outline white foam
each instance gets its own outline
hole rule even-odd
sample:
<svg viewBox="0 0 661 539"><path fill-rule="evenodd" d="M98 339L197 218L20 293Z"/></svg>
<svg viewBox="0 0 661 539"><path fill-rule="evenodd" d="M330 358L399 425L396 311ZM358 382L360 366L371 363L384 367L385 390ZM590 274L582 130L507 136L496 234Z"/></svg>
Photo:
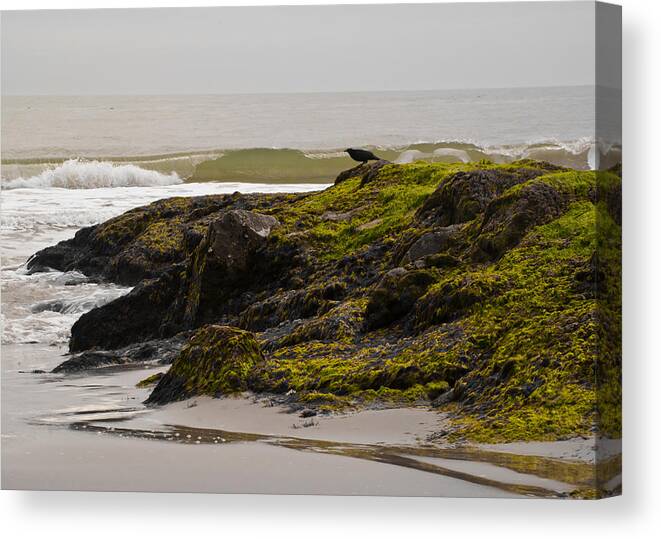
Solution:
<svg viewBox="0 0 661 539"><path fill-rule="evenodd" d="M42 343L52 345L68 342L71 327L81 315L95 307L101 306L127 293L131 288L109 285L103 285L85 282L86 278L78 272L70 272L64 273L56 271L27 275L21 267L16 270L3 270L2 276L5 287L11 287L14 301L3 309L2 318L2 344Z"/></svg>
<svg viewBox="0 0 661 539"><path fill-rule="evenodd" d="M181 179L176 173L164 174L151 170L144 169L132 164L115 164L104 161L89 161L77 159L71 159L53 168L48 169L37 175L28 178L2 179L2 189L41 188L88 189L114 187L134 187L163 186L183 183Z"/></svg>

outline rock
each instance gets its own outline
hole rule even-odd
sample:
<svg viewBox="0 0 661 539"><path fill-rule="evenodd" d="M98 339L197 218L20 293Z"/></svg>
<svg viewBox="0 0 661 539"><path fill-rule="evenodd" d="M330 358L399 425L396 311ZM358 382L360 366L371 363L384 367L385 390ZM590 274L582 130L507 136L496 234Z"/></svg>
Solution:
<svg viewBox="0 0 661 539"><path fill-rule="evenodd" d="M349 179L360 176L361 178L361 187L374 180L377 176L381 168L391 163L385 160L380 160L366 163L362 163L351 169L345 170L338 175L334 183L337 185Z"/></svg>
<svg viewBox="0 0 661 539"><path fill-rule="evenodd" d="M68 350L72 353L94 348L108 350L120 348L130 344L159 337L164 315L170 307L173 298L179 288L180 278L179 268L175 267L158 279L145 281L136 286L131 292L84 314L75 322L71 330L71 337Z"/></svg>
<svg viewBox="0 0 661 539"><path fill-rule="evenodd" d="M147 404L161 404L200 395L219 396L247 390L251 385L251 378L257 369L265 360L253 333L227 326L208 325L199 329L185 345L166 374L160 380L147 400Z"/></svg>
<svg viewBox="0 0 661 539"><path fill-rule="evenodd" d="M314 410L310 409L305 409L300 412L299 417L303 418L307 418L316 416L317 414L318 413Z"/></svg>
<svg viewBox="0 0 661 539"><path fill-rule="evenodd" d="M279 223L274 217L244 210L228 210L210 224L205 245L210 259L216 264L221 265L227 274L235 274L247 270L251 261L251 257L258 248L264 245L271 232Z"/></svg>
<svg viewBox="0 0 661 539"><path fill-rule="evenodd" d="M431 401L431 407L440 407L453 401L456 399L455 394L453 388L443 393Z"/></svg>
<svg viewBox="0 0 661 539"><path fill-rule="evenodd" d="M267 207L284 199L288 195L247 195L233 194L196 197L179 197L160 200L149 205L136 208L98 225L80 229L72 239L63 241L36 253L27 264L28 272L42 272L52 268L61 271L78 270L87 276L132 286L145 279L157 278L172 265L186 260L192 250L198 245L209 225L221 212L229 210L248 211L261 207ZM264 230L257 226L255 231Z"/></svg>
<svg viewBox="0 0 661 539"><path fill-rule="evenodd" d="M69 373L85 371L107 366L132 366L152 363L157 364L167 364L171 363L182 347L186 339L186 334L181 334L168 339L150 340L115 350L90 350L76 354L54 368L52 373Z"/></svg>
<svg viewBox="0 0 661 539"><path fill-rule="evenodd" d="M355 228L359 231L364 231L369 230L375 228L383 223L383 219L379 218L378 218L362 224Z"/></svg>
<svg viewBox="0 0 661 539"><path fill-rule="evenodd" d="M485 212L479 235L472 256L475 261L495 260L518 243L531 228L553 220L565 211L571 198L571 194L561 192L544 182L537 181L524 185L518 193L498 198L491 202Z"/></svg>
<svg viewBox="0 0 661 539"><path fill-rule="evenodd" d="M354 214L356 213L355 210L344 212L328 211L324 212L321 216L321 221L339 222L343 222L350 221Z"/></svg>
<svg viewBox="0 0 661 539"><path fill-rule="evenodd" d="M451 226L443 227L424 234L417 240L413 244L405 254L402 260L402 264L410 263L427 256L439 253L448 249L451 245L453 237L462 226L453 225Z"/></svg>
<svg viewBox="0 0 661 539"><path fill-rule="evenodd" d="M396 268L387 274L370 294L365 313L366 327L370 330L385 326L400 318L411 310L417 299L424 294L435 279L428 271L422 270L407 271L402 268Z"/></svg>
<svg viewBox="0 0 661 539"><path fill-rule="evenodd" d="M461 262L461 260L451 255L443 253L439 253L426 256L422 259L425 267L448 268L458 266Z"/></svg>
<svg viewBox="0 0 661 539"><path fill-rule="evenodd" d="M139 388L144 388L152 386L157 384L163 377L165 373L158 372L140 381L135 386Z"/></svg>
<svg viewBox="0 0 661 539"><path fill-rule="evenodd" d="M343 297L346 291L346 286L336 281L332 281L326 284L309 286L298 290L291 290L274 294L263 301L254 302L239 314L238 327L253 331L260 331L277 326L284 323L299 319L307 319L322 315L335 306L337 301Z"/></svg>
<svg viewBox="0 0 661 539"><path fill-rule="evenodd" d="M179 304L183 305L183 327L190 328L215 319L224 311L228 311L228 299L239 291L250 286L250 282L257 278L260 273L257 269L272 271L269 265L275 263L259 257L258 252L266 246L269 234L278 224L278 220L270 216L243 210L226 210L210 224L204 240L200 242L192 255L187 277L180 293Z"/></svg>
<svg viewBox="0 0 661 539"><path fill-rule="evenodd" d="M397 267L390 270L385 274L385 278L390 279L397 279L402 277L408 273L408 272L409 271L402 267Z"/></svg>
<svg viewBox="0 0 661 539"><path fill-rule="evenodd" d="M28 260L26 266L28 274L40 273L53 269L65 272L74 269L78 269L79 263L84 260L91 250L90 241L90 237L96 227L86 227L77 231L73 238L68 240L62 241L55 245L46 248L38 252Z"/></svg>
<svg viewBox="0 0 661 539"><path fill-rule="evenodd" d="M494 273L489 275L469 275L451 278L436 287L417 302L415 306L414 318L417 326L421 328L434 324L445 323L459 318L468 312L472 306L484 300L496 297L506 288L507 283L502 280L499 275Z"/></svg>
<svg viewBox="0 0 661 539"><path fill-rule="evenodd" d="M542 170L531 168L523 168L510 171L498 169L490 169L456 173L441 183L437 190L428 197L416 214L416 220L427 226L448 226L453 224L464 223L473 219L486 210L490 202L511 187L544 174Z"/></svg>
<svg viewBox="0 0 661 539"><path fill-rule="evenodd" d="M228 195L166 201L134 210L98 226L81 231L73 239L43 251L32 263L34 269L76 269L99 280L116 279L137 284L130 294L85 315L73 326L71 346L78 353L59 368L62 373L108 365L155 363L170 354L174 366L155 386L150 402L159 403L200 394L215 396L246 390L271 393L300 412L318 401L339 406L376 399L391 403L426 399L438 405L451 400L458 418L470 413L476 427L507 436L529 436L519 418L528 417L535 432L552 439L556 434L546 412L578 419L560 436L573 435L594 419L594 411L578 407L595 400L594 356L596 335L603 373L620 373L619 267L621 179L611 172L559 171L531 161L517 165L467 164L455 167L419 162L408 165L360 165L343 175L354 179L319 193L276 195ZM186 330L193 336L181 349L158 353L148 345ZM59 301L37 304L34 309L63 309ZM554 386L567 388L557 401ZM595 246L594 229L603 231ZM558 226L545 226L553 218Z"/></svg>
<svg viewBox="0 0 661 539"><path fill-rule="evenodd" d="M337 343L353 339L358 333L363 320L363 309L354 303L348 302L336 307L319 317L309 319L300 323L286 335L270 345L271 349L313 341L326 341Z"/></svg>

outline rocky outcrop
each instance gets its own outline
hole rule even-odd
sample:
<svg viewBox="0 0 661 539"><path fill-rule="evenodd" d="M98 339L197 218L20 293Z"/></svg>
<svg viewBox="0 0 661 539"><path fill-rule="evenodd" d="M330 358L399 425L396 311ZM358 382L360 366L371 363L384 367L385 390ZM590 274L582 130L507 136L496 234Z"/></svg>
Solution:
<svg viewBox="0 0 661 539"><path fill-rule="evenodd" d="M38 252L27 263L28 271L33 273L46 270L50 268L62 271L78 270L89 276L131 286L145 279L157 278L172 265L186 260L195 244L200 241L211 221L215 220L222 209L231 208L236 211L257 210L285 200L295 199L297 195L241 195L236 194L199 197L165 199L132 210L98 225L81 229L74 237Z"/></svg>
<svg viewBox="0 0 661 539"><path fill-rule="evenodd" d="M263 356L253 334L239 329L226 326L210 325L197 331L177 356L168 372L160 380L146 402L153 404L161 404L190 397L196 395L207 395L216 397L246 390L251 387L251 378L264 361Z"/></svg>
<svg viewBox="0 0 661 539"><path fill-rule="evenodd" d="M219 210L209 223L206 232L198 238L188 238L189 245L194 245L191 256L192 264L188 266L172 264L156 279L141 282L127 295L83 315L73 326L69 351L76 352L92 348L113 349L143 340L170 336L180 331L194 327L196 320L215 312L221 312L225 305L224 301L241 288L241 283L249 280L254 273L252 269L253 257L265 243L271 231L277 224L276 218L245 210ZM128 251L122 251L120 257L128 257Z"/></svg>
<svg viewBox="0 0 661 539"><path fill-rule="evenodd" d="M403 264L411 263L428 256L448 251L461 228L460 224L451 226L441 227L425 233L416 240L407 251L402 259Z"/></svg>
<svg viewBox="0 0 661 539"><path fill-rule="evenodd" d="M437 190L428 197L422 205L416 216L417 220L425 225L447 226L470 221L485 211L487 207L491 202L510 188L544 174L542 169L525 167L520 169L506 170L488 169L459 172L440 185Z"/></svg>
<svg viewBox="0 0 661 539"><path fill-rule="evenodd" d="M70 349L78 354L62 371L140 360L127 351L140 343L165 340L184 331L193 332L148 401L156 404L201 394L215 396L243 390L290 394L287 398L328 408L374 402L433 403L454 413L460 433L479 439L551 438L587 433L593 425L596 397L595 372L619 372L621 357L617 336L619 327L621 179L614 172L571 171L532 161L504 165L428 163L397 164L378 162L354 167L323 192L298 195L234 195L159 202L82 231L75 238L41 252L30 262L34 272L46 266L78 270L93 277L137 284L131 293L83 315L73 328ZM618 406L615 398L608 400L602 417L614 419L607 428L617 431ZM597 331L597 320L608 319L608 336Z"/></svg>

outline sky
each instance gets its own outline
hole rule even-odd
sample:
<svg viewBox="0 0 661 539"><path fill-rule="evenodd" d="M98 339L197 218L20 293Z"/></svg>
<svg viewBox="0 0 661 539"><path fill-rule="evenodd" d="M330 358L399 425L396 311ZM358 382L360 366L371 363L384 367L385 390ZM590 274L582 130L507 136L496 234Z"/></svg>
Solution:
<svg viewBox="0 0 661 539"><path fill-rule="evenodd" d="M366 91L586 85L594 84L595 35L593 2L330 6L28 11L3 12L1 22L1 87L3 95L215 94Z"/></svg>

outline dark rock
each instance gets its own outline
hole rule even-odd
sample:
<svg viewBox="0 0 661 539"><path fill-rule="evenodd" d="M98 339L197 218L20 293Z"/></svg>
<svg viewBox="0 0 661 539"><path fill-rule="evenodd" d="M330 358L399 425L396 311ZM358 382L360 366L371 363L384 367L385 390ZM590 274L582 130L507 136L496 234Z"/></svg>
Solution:
<svg viewBox="0 0 661 539"><path fill-rule="evenodd" d="M240 210L249 211L269 206L288 197L292 200L301 195L247 195L233 194L159 200L149 205L134 209L98 225L79 230L74 237L38 252L27 263L28 272L39 272L55 269L61 271L77 270L90 277L132 286L145 279L157 278L172 265L186 260L192 250L200 243L209 224L220 213L227 210Z"/></svg>
<svg viewBox="0 0 661 539"><path fill-rule="evenodd" d="M150 340L115 350L90 350L74 355L53 369L52 373L68 373L79 372L107 366L134 366L152 363L159 364L167 364L171 363L180 350L187 337L185 333L168 339Z"/></svg>
<svg viewBox="0 0 661 539"><path fill-rule="evenodd" d="M343 222L350 221L355 214L355 210L344 212L328 211L324 212L321 216L321 221L339 222Z"/></svg>
<svg viewBox="0 0 661 539"><path fill-rule="evenodd" d="M252 331L261 331L293 320L309 318L322 315L335 306L336 300L344 296L344 286L336 282L321 286L317 285L301 289L275 293L263 301L254 302L239 314L238 327Z"/></svg>
<svg viewBox="0 0 661 539"><path fill-rule="evenodd" d="M363 313L361 308L351 303L345 303L339 305L320 317L312 318L301 322L280 339L269 344L269 349L274 349L279 347L288 346L311 341L324 341L336 343L351 340L357 335L363 322Z"/></svg>
<svg viewBox="0 0 661 539"><path fill-rule="evenodd" d="M457 266L462 262L459 259L451 255L442 253L425 256L423 260L425 267L449 268Z"/></svg>
<svg viewBox="0 0 661 539"><path fill-rule="evenodd" d="M259 252L266 246L269 234L278 224L278 220L270 216L244 210L227 210L211 223L204 239L199 244L192 255L187 277L179 294L179 304L183 305L183 327L194 327L216 319L224 312L228 312L229 297L236 296L237 292L250 287L250 283L256 279L260 272L255 271L260 257ZM263 257L261 261L267 270L273 271ZM274 261L269 261L275 266Z"/></svg>
<svg viewBox="0 0 661 539"><path fill-rule="evenodd" d="M422 328L434 324L450 322L466 314L472 306L484 300L498 295L505 289L506 283L495 274L488 277L480 277L472 275L451 279L447 281L416 302L414 318L418 327Z"/></svg>
<svg viewBox="0 0 661 539"><path fill-rule="evenodd" d="M145 388L156 385L163 377L165 373L160 372L152 375L140 381L136 385L136 387L141 388ZM193 402L192 405L196 405Z"/></svg>
<svg viewBox="0 0 661 539"><path fill-rule="evenodd" d="M258 248L263 246L271 232L279 223L274 217L244 210L228 210L210 224L205 244L209 257L207 263L212 262L222 267L229 276L248 270L252 255Z"/></svg>
<svg viewBox="0 0 661 539"><path fill-rule="evenodd" d="M120 348L130 344L159 337L164 315L170 306L180 283L180 269L175 267L158 279L145 281L136 286L129 294L120 297L100 307L95 308L81 316L72 327L69 349L72 353L95 348L108 350Z"/></svg>
<svg viewBox="0 0 661 539"><path fill-rule="evenodd" d="M456 400L455 393L453 389L449 389L449 390L432 400L431 405L433 407L440 407L453 401Z"/></svg>

